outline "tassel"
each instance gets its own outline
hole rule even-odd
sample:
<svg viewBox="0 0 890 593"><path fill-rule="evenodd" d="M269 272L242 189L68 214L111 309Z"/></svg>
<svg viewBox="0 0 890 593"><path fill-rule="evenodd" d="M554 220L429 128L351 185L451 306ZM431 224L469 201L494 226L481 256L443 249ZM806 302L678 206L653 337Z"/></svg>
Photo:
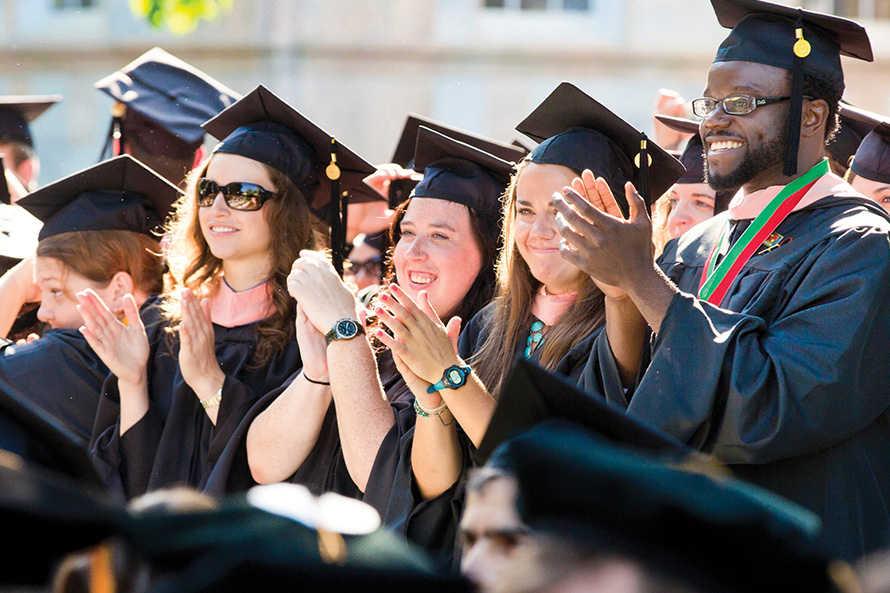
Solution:
<svg viewBox="0 0 890 593"><path fill-rule="evenodd" d="M637 160L636 164L640 170L639 183L639 193L648 207L650 203L649 172L649 167L651 163L651 156L648 150L648 141L646 133L641 133L640 140L640 152L637 156Z"/></svg>
<svg viewBox="0 0 890 593"><path fill-rule="evenodd" d="M783 174L787 176L797 176L797 169L803 97L804 75L804 60L810 53L810 43L803 38L802 20L799 14L795 32L797 40L794 44L793 49L795 57L793 63L788 124L788 139L783 170Z"/></svg>
<svg viewBox="0 0 890 593"><path fill-rule="evenodd" d="M339 181L341 173L337 161L337 140L331 137L331 161L325 171L331 185L330 223L332 262L335 269L342 279L343 273L343 265L345 246L345 229L343 223L341 199L339 187Z"/></svg>

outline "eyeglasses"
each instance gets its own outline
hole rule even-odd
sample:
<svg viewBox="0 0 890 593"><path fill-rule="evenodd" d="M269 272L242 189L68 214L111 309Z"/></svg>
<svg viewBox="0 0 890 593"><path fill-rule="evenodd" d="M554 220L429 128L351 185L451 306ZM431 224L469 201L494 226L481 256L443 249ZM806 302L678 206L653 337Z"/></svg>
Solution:
<svg viewBox="0 0 890 593"><path fill-rule="evenodd" d="M382 256L375 256L363 262L358 262L350 260L344 261L344 270L351 274L356 275L363 270L369 275L380 278L383 270Z"/></svg>
<svg viewBox="0 0 890 593"><path fill-rule="evenodd" d="M716 111L718 105L722 106L725 113L731 115L746 115L752 112L758 107L774 103L785 101L791 97L755 97L747 95L732 95L719 100L707 97L696 99L692 101L692 110L695 115L702 118L708 117Z"/></svg>
<svg viewBox="0 0 890 593"><path fill-rule="evenodd" d="M212 207L218 194L222 192L226 205L234 210L249 211L259 210L266 201L276 196L275 192L268 191L256 184L243 182L235 182L222 186L207 178L203 178L198 181L197 192L197 202L200 207Z"/></svg>

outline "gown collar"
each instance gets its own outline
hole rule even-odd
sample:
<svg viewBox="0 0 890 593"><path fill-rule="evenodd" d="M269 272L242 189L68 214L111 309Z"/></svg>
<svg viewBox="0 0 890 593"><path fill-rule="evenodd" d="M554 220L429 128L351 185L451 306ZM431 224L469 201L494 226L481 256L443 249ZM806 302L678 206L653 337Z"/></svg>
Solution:
<svg viewBox="0 0 890 593"><path fill-rule="evenodd" d="M238 292L234 291L223 278L216 293L211 299L211 321L215 324L225 327L230 328L257 322L267 318L273 314L275 309L268 291L267 281L249 289Z"/></svg>
<svg viewBox="0 0 890 593"><path fill-rule="evenodd" d="M734 220L747 220L754 219L785 186L777 185L746 194L742 190L737 193L729 204L729 210L730 218ZM856 193L854 189L846 182L835 174L829 172L818 179L812 187L792 210L794 212L806 208L822 198L842 193Z"/></svg>

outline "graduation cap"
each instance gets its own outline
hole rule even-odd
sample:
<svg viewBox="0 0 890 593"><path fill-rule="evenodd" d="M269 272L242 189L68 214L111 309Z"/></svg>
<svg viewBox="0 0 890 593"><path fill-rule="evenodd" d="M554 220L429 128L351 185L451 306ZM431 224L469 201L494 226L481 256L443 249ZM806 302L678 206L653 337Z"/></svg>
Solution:
<svg viewBox="0 0 890 593"><path fill-rule="evenodd" d="M318 217L330 219L332 252L335 267L342 275L342 261L347 256L345 237L347 204L351 201L363 202L383 199L362 181L376 169L371 164L308 119L261 84L243 98L203 125L206 131L221 141L213 151L238 155L267 164L288 176L306 197L309 207Z"/></svg>
<svg viewBox="0 0 890 593"><path fill-rule="evenodd" d="M418 131L415 155L413 159L416 167L424 171L423 178L412 191L411 196L441 199L465 205L495 220L500 219L501 207L500 198L509 182L514 164L475 147L428 128L421 126Z"/></svg>
<svg viewBox="0 0 890 593"><path fill-rule="evenodd" d="M855 117L851 116L849 110L861 111L842 100L838 112L839 124L833 137L827 145L826 150L836 162L846 170L863 139L874 127L876 123L872 121L858 121Z"/></svg>
<svg viewBox="0 0 890 593"><path fill-rule="evenodd" d="M121 109L113 109L113 120L108 142L112 142L112 136L138 136L138 143L149 153L184 159L193 154L203 142L204 134L201 125L237 100L240 95L201 71L156 46L118 71L96 82L95 86L126 107L126 115Z"/></svg>
<svg viewBox="0 0 890 593"><path fill-rule="evenodd" d="M181 194L178 188L131 156L121 155L95 165L44 186L22 198L16 203L44 222L38 239L69 231L123 230L152 235L157 235L171 207Z"/></svg>
<svg viewBox="0 0 890 593"><path fill-rule="evenodd" d="M628 211L625 196L624 184L631 180L648 205L667 190L684 172L682 164L638 130L569 82L563 82L530 114L516 126L516 130L541 143L526 158L534 163L564 165L579 174L585 169L591 169L596 176L605 178L624 213Z"/></svg>
<svg viewBox="0 0 890 593"><path fill-rule="evenodd" d="M194 512L148 512L133 516L124 533L136 550L164 575L154 593L261 590L266 591L291 591L297 582L304 590L347 591L355 590L388 592L396 590L469 591L465 580L434 574L430 561L421 550L387 530L381 529L379 515L369 504L330 493L315 498L303 485L276 484L251 488L246 494L228 497L215 510Z"/></svg>
<svg viewBox="0 0 890 593"><path fill-rule="evenodd" d="M700 123L697 121L679 117L656 114L654 118L674 130L692 134L679 158L686 171L675 183L680 184L693 184L706 183L706 174L705 169L706 159L699 129ZM714 215L727 210L729 203L735 195L734 191L716 192L714 208Z"/></svg>
<svg viewBox="0 0 890 593"><path fill-rule="evenodd" d="M850 168L855 174L869 180L885 183L890 183L890 120L877 114L848 105L842 105L841 110L842 116L861 125L872 129L864 137L854 155Z"/></svg>
<svg viewBox="0 0 890 593"><path fill-rule="evenodd" d="M840 54L870 62L874 60L866 30L859 24L847 19L759 0L710 0L720 25L733 30L719 47L714 62L739 61L760 63L792 71L789 116L789 136L783 171L784 175L796 175L803 94L803 78L804 73L844 90L844 80Z"/></svg>
<svg viewBox="0 0 890 593"><path fill-rule="evenodd" d="M82 484L58 473L48 471L6 451L0 451L0 514L3 518L3 536L8 544L0 558L0 588L6 589L3 585L48 585L55 566L60 559L67 554L98 543L113 534L124 509L101 492L83 488Z"/></svg>
<svg viewBox="0 0 890 593"><path fill-rule="evenodd" d="M645 573L651 571L688 585L695 591L762 592L810 591L824 592L837 590L829 574L829 558L815 540L822 523L815 514L770 492L733 478L688 471L660 458L623 448L590 434L569 422L552 421L507 442L497 453L517 479L517 510L533 534L547 534L567 543L575 550L588 550L595 556L612 555L636 561Z"/></svg>
<svg viewBox="0 0 890 593"><path fill-rule="evenodd" d="M529 152L521 146L505 143L460 129L416 114L409 114L407 118L391 161L407 169L413 169L417 171L422 171L422 167L415 166L415 152L419 128L422 126L486 152L508 162L517 162ZM420 180L419 176L415 178L410 178L392 181L390 185L389 204L393 208L405 200L412 189Z"/></svg>
<svg viewBox="0 0 890 593"><path fill-rule="evenodd" d="M7 142L12 141L19 142L33 148L33 139L28 125L53 105L62 100L62 95L31 95L29 96L0 96L0 142Z"/></svg>
<svg viewBox="0 0 890 593"><path fill-rule="evenodd" d="M583 392L559 375L523 358L516 358L487 430L478 448L478 457L482 461L488 458L499 444L548 419L555 418L569 419L603 438L631 448L683 457L692 452L690 448L657 429L629 416L615 405Z"/></svg>

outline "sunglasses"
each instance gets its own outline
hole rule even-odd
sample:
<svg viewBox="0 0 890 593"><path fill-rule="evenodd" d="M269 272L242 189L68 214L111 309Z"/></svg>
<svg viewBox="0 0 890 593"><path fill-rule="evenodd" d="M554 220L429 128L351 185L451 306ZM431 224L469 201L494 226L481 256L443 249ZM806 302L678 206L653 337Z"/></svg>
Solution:
<svg viewBox="0 0 890 593"><path fill-rule="evenodd" d="M259 210L266 201L276 196L277 193L268 191L256 184L243 182L235 182L222 186L207 178L203 178L198 181L197 192L197 202L200 207L212 207L218 194L222 193L226 204L230 209L245 211L252 211Z"/></svg>
<svg viewBox="0 0 890 593"><path fill-rule="evenodd" d="M375 256L370 259L363 262L360 262L349 260L344 261L344 270L348 273L355 275L363 270L367 273L378 278L382 276L383 268L382 256Z"/></svg>
<svg viewBox="0 0 890 593"><path fill-rule="evenodd" d="M716 111L718 105L722 107L725 113L731 115L746 115L752 112L758 107L788 100L791 97L757 97L746 95L732 95L719 100L706 97L697 99L692 101L692 110L695 115L702 118L708 117Z"/></svg>

